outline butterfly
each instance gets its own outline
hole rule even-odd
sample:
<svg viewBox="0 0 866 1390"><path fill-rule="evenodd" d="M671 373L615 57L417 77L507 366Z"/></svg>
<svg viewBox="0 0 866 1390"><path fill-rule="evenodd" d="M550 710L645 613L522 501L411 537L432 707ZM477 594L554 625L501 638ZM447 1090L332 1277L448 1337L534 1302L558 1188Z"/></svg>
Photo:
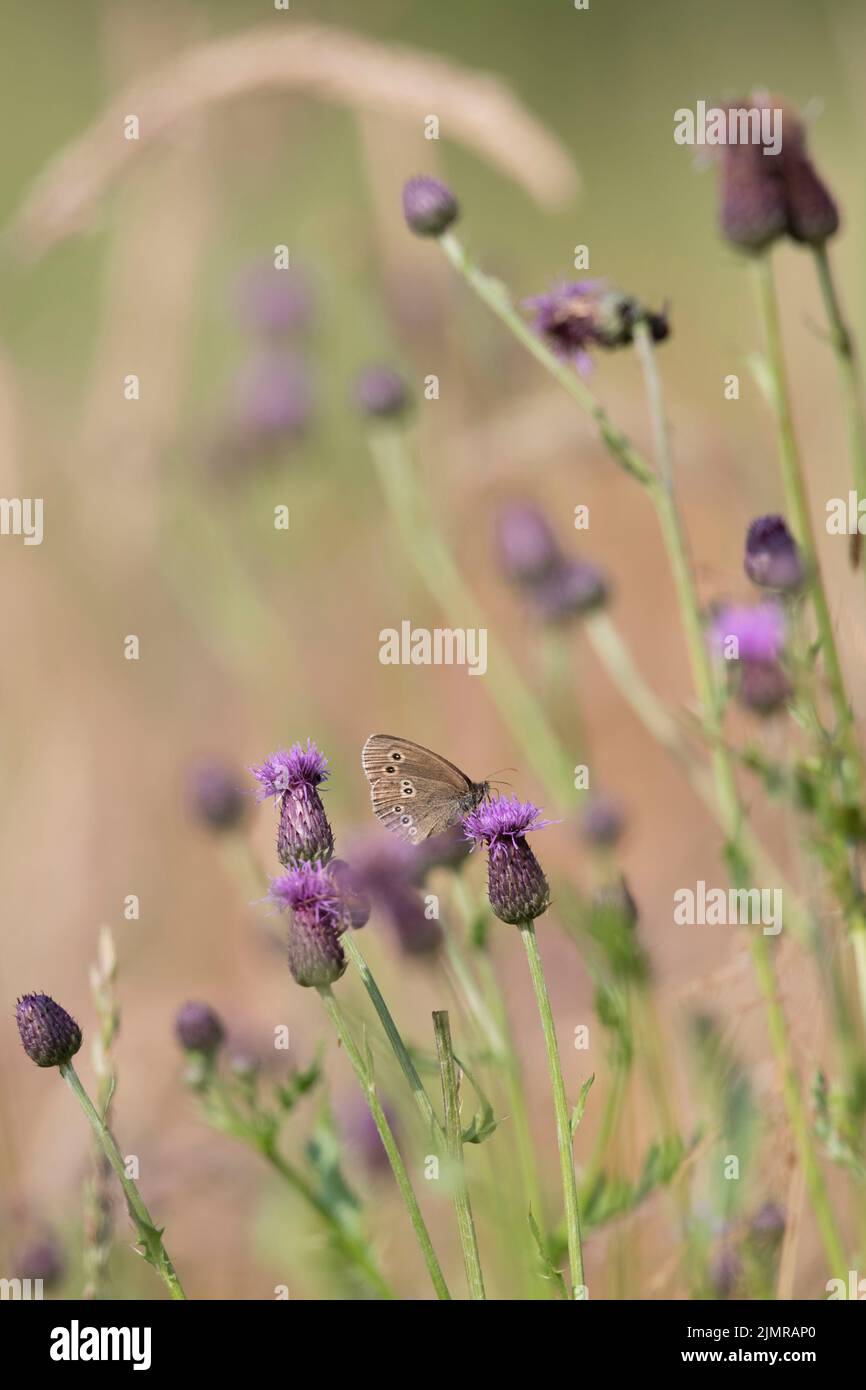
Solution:
<svg viewBox="0 0 866 1390"><path fill-rule="evenodd" d="M474 782L454 764L429 749L402 737L385 734L372 734L362 748L362 767L370 784L373 811L383 825L409 842L416 844L455 825L487 797L490 790L489 782Z"/></svg>

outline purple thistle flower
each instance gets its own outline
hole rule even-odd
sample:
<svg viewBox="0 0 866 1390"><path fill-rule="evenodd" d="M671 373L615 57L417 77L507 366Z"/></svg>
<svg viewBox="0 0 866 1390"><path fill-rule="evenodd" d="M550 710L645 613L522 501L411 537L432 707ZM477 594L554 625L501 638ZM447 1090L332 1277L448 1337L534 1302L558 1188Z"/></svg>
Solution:
<svg viewBox="0 0 866 1390"><path fill-rule="evenodd" d="M429 865L423 850L391 835L378 834L365 837L352 852L352 865L363 893L370 898L394 932L401 950L410 955L431 955L442 943L442 931L438 920L427 916L426 904L417 887Z"/></svg>
<svg viewBox="0 0 866 1390"><path fill-rule="evenodd" d="M783 591L795 591L802 586L805 576L805 570L800 550L785 521L781 516L772 514L757 518L749 526L746 541L744 567L746 574L757 585Z"/></svg>
<svg viewBox="0 0 866 1390"><path fill-rule="evenodd" d="M188 799L191 812L206 828L215 831L227 831L235 829L243 820L247 804L245 796L239 787L236 776L222 763L215 759L209 759L198 764L188 773Z"/></svg>
<svg viewBox="0 0 866 1390"><path fill-rule="evenodd" d="M280 815L277 839L277 851L280 861L288 867L301 860L328 862L334 849L333 833L317 788L327 779L327 761L314 744L308 739L306 748L296 742L289 751L280 750L266 759L264 763L250 768L251 773L262 786L257 799L262 800L269 796L280 797Z"/></svg>
<svg viewBox="0 0 866 1390"><path fill-rule="evenodd" d="M756 605L725 605L718 611L712 624L712 642L720 654L731 660L762 662L775 662L783 650L785 638L785 618L781 607L773 601Z"/></svg>
<svg viewBox="0 0 866 1390"><path fill-rule="evenodd" d="M239 375L235 385L233 423L237 443L243 450L252 452L295 440L305 432L312 414L312 393L308 370L302 360L294 355L269 353L255 358L246 365Z"/></svg>
<svg viewBox="0 0 866 1390"><path fill-rule="evenodd" d="M353 385L353 398L360 411L365 414L378 417L396 417L403 414L409 406L410 398L406 384L401 374L386 366L371 366L359 373Z"/></svg>
<svg viewBox="0 0 866 1390"><path fill-rule="evenodd" d="M531 588L531 599L540 619L544 622L552 624L564 623L598 609L606 603L609 593L608 583L600 569L588 562L577 559L563 559L550 574Z"/></svg>
<svg viewBox="0 0 866 1390"><path fill-rule="evenodd" d="M179 1008L175 1020L175 1031L179 1044L185 1051L199 1053L211 1058L218 1051L225 1038L225 1031L221 1020L215 1010L205 1003L190 1000Z"/></svg>
<svg viewBox="0 0 866 1390"><path fill-rule="evenodd" d="M422 884L433 870L441 868L455 870L462 864L472 850L459 824L429 838L414 848L416 862L415 869L415 882Z"/></svg>
<svg viewBox="0 0 866 1390"><path fill-rule="evenodd" d="M16 1020L21 1042L27 1055L40 1067L59 1066L69 1062L80 1048L82 1040L81 1030L73 1018L49 996L42 994L29 994L18 999L16 1006Z"/></svg>
<svg viewBox="0 0 866 1390"><path fill-rule="evenodd" d="M740 663L739 676L736 691L738 701L744 708L761 715L770 715L786 705L793 693L793 687L782 666L777 661L759 661L745 660Z"/></svg>
<svg viewBox="0 0 866 1390"><path fill-rule="evenodd" d="M309 279L304 273L291 269L279 269L271 259L263 259L246 268L236 282L234 298L235 308L242 322L250 331L270 338L281 337L307 328L312 318L314 299Z"/></svg>
<svg viewBox="0 0 866 1390"><path fill-rule="evenodd" d="M459 206L453 193L443 182L430 176L418 176L409 180L404 186L402 199L405 219L410 229L418 235L438 237L457 219Z"/></svg>
<svg viewBox="0 0 866 1390"><path fill-rule="evenodd" d="M549 886L539 863L524 837L530 832L541 829L553 822L541 820L538 808L531 803L522 803L515 796L494 798L483 803L462 820L465 835L488 850L488 895L492 910L503 921L510 924L521 925L542 915L548 908L550 899Z"/></svg>
<svg viewBox="0 0 866 1390"><path fill-rule="evenodd" d="M840 223L839 213L834 199L805 154L800 154L789 159L785 157L785 187L788 218L788 231L793 240L807 244L820 245L838 230Z"/></svg>
<svg viewBox="0 0 866 1390"><path fill-rule="evenodd" d="M655 342L665 341L670 331L666 313L648 311L633 298L611 287L603 280L587 280L561 284L546 293L526 300L524 306L535 311L535 330L557 354L572 361L584 375L592 368L590 348L610 350L633 343L635 323L644 319Z"/></svg>
<svg viewBox="0 0 866 1390"><path fill-rule="evenodd" d="M542 512L532 502L512 502L503 507L498 514L496 528L497 551L500 567L508 580L519 585L532 585L546 578L560 564L560 553L554 534Z"/></svg>
<svg viewBox="0 0 866 1390"><path fill-rule="evenodd" d="M625 817L620 803L612 798L598 795L591 802L581 821L582 834L588 844L599 847L610 847L619 842L625 827Z"/></svg>
<svg viewBox="0 0 866 1390"><path fill-rule="evenodd" d="M23 1247L14 1258L15 1276L21 1279L41 1280L44 1287L49 1289L59 1284L63 1279L66 1269L66 1260L63 1248L59 1240L50 1235L44 1235Z"/></svg>
<svg viewBox="0 0 866 1390"><path fill-rule="evenodd" d="M287 941L288 963L295 982L304 987L325 988L340 978L348 965L339 937L351 924L344 900L336 884L322 864L301 862L292 867L288 873L271 881L269 897L281 910L290 910L291 917Z"/></svg>

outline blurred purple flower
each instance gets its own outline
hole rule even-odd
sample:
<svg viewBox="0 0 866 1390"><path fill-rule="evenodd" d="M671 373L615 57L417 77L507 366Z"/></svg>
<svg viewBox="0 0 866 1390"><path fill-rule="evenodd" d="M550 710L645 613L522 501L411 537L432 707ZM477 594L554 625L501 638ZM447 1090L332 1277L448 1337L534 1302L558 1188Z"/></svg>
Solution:
<svg viewBox="0 0 866 1390"><path fill-rule="evenodd" d="M427 916L427 906L417 887L425 871L425 861L421 850L391 835L380 833L366 836L354 846L350 857L353 871L363 893L370 899L392 929L402 950L410 955L429 955L439 948L442 940L442 931L437 919Z"/></svg>
<svg viewBox="0 0 866 1390"><path fill-rule="evenodd" d="M263 259L246 268L239 276L235 284L234 303L239 317L246 328L265 337L281 337L307 328L311 322L314 306L314 297L309 279L301 270L277 268L271 259Z"/></svg>
<svg viewBox="0 0 866 1390"><path fill-rule="evenodd" d="M804 566L800 550L784 519L778 515L765 515L754 520L749 527L746 540L744 566L746 574L757 585L783 591L794 591L802 586L805 576Z"/></svg>
<svg viewBox="0 0 866 1390"><path fill-rule="evenodd" d="M252 359L240 372L235 385L233 415L235 442L245 451L264 449L295 440L305 432L312 414L312 390L308 371L304 363L295 355L269 353Z"/></svg>
<svg viewBox="0 0 866 1390"><path fill-rule="evenodd" d="M226 765L216 759L208 759L200 762L189 770L187 777L189 807L195 818L207 828L216 831L226 831L234 829L242 822L247 805L246 799L238 784L238 778Z"/></svg>
<svg viewBox="0 0 866 1390"><path fill-rule="evenodd" d="M619 802L610 797L595 796L581 819L582 834L585 840L592 845L602 847L614 846L620 839L625 827L625 819L623 810Z"/></svg>
<svg viewBox="0 0 866 1390"><path fill-rule="evenodd" d="M499 510L496 526L496 542L500 568L508 580L519 585L531 585L546 578L560 562L560 553L554 534L542 512L532 502L510 502Z"/></svg>
<svg viewBox="0 0 866 1390"><path fill-rule="evenodd" d="M563 559L546 577L531 587L531 599L540 619L544 622L552 624L565 623L603 606L607 600L609 591L607 581L600 569L588 562L577 559Z"/></svg>
<svg viewBox="0 0 866 1390"><path fill-rule="evenodd" d="M738 701L746 708L758 714L769 715L786 705L793 693L793 686L781 665L775 661L753 661L747 660L740 663L736 692Z"/></svg>
<svg viewBox="0 0 866 1390"><path fill-rule="evenodd" d="M781 606L773 601L755 605L725 605L717 613L712 623L711 634L713 645L726 659L761 662L772 662L778 659L784 647L785 635L785 618Z"/></svg>
<svg viewBox="0 0 866 1390"><path fill-rule="evenodd" d="M409 180L404 186L402 199L404 215L409 228L418 235L439 237L456 219L460 208L453 193L442 181L430 176L418 176Z"/></svg>
<svg viewBox="0 0 866 1390"><path fill-rule="evenodd" d="M390 1173L390 1161L369 1108L363 1097L355 1093L347 1096L340 1106L338 1114L338 1125L346 1143L370 1174ZM396 1113L388 1103L383 1102L382 1107L391 1130L395 1132Z"/></svg>
<svg viewBox="0 0 866 1390"><path fill-rule="evenodd" d="M191 1001L181 1006L176 1015L175 1022L175 1032L181 1047L186 1051L201 1053L207 1056L213 1056L224 1042L225 1032L221 1019L214 1009L206 1003Z"/></svg>
<svg viewBox="0 0 866 1390"><path fill-rule="evenodd" d="M66 1257L60 1241L51 1235L44 1235L23 1246L13 1259L15 1277L20 1279L41 1280L44 1288L49 1289L57 1286L63 1279L66 1269Z"/></svg>
<svg viewBox="0 0 866 1390"><path fill-rule="evenodd" d="M365 414L378 417L395 417L404 413L410 402L409 393L404 379L399 373L386 366L371 366L360 372L353 383L353 398L358 408Z"/></svg>
<svg viewBox="0 0 866 1390"><path fill-rule="evenodd" d="M535 330L558 355L574 362L580 372L586 375L592 368L590 348L610 350L633 343L635 323L644 318L654 341L661 342L669 336L669 325L666 313L648 311L635 300L600 280L585 280L560 284L544 294L525 300L525 306L535 312Z"/></svg>

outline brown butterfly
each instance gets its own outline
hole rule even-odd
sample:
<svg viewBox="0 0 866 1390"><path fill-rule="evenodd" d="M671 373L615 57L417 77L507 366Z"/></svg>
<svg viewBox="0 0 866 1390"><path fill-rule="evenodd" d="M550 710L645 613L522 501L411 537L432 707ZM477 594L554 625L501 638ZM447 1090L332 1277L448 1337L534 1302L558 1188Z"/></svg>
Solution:
<svg viewBox="0 0 866 1390"><path fill-rule="evenodd" d="M427 748L399 736L372 734L362 749L362 766L370 784L373 811L383 825L409 842L416 844L455 825L490 793L489 782L475 783L455 765Z"/></svg>

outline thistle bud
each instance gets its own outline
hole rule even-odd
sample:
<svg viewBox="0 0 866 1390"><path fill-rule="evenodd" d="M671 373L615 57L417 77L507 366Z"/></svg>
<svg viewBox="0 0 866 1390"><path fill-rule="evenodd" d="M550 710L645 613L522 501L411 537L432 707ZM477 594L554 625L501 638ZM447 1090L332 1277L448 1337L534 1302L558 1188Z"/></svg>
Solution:
<svg viewBox="0 0 866 1390"><path fill-rule="evenodd" d="M789 233L795 241L819 246L838 230L840 223L838 210L834 200L809 159L802 155L783 156Z"/></svg>
<svg viewBox="0 0 866 1390"><path fill-rule="evenodd" d="M234 830L242 823L246 807L246 800L232 772L217 760L208 760L193 768L189 776L188 799L191 812L204 827L217 832Z"/></svg>
<svg viewBox="0 0 866 1390"><path fill-rule="evenodd" d="M405 382L401 375L389 367L369 367L359 374L354 384L353 394L356 405L362 413L376 417L395 418L405 413L410 403L409 393Z"/></svg>
<svg viewBox="0 0 866 1390"><path fill-rule="evenodd" d="M543 828L551 822L541 820L539 810L532 803L522 803L515 797L502 797L485 802L463 819L465 835L488 850L488 896L492 910L499 919L511 925L522 925L539 917L548 909L550 898L549 886L543 871L525 837L527 833Z"/></svg>
<svg viewBox="0 0 866 1390"><path fill-rule="evenodd" d="M403 212L409 228L418 235L439 237L456 219L460 210L457 201L450 189L442 182L430 176L419 176L407 181L403 191Z"/></svg>
<svg viewBox="0 0 866 1390"><path fill-rule="evenodd" d="M625 820L622 808L618 802L609 797L598 796L594 798L582 819L581 825L583 837L587 843L595 847L608 848L618 843L625 829Z"/></svg>
<svg viewBox="0 0 866 1390"><path fill-rule="evenodd" d="M40 1067L60 1066L68 1063L81 1047L82 1033L74 1019L50 997L44 994L30 994L19 998L16 1007L16 1020L21 1041L27 1055Z"/></svg>
<svg viewBox="0 0 866 1390"><path fill-rule="evenodd" d="M496 533L497 552L501 570L509 581L522 586L535 584L550 575L560 562L560 553L554 534L542 512L533 503L513 502L502 508L497 518Z"/></svg>
<svg viewBox="0 0 866 1390"><path fill-rule="evenodd" d="M755 585L782 591L794 592L802 586L806 574L800 550L784 519L778 515L766 515L758 518L752 522L747 533L744 563L745 572Z"/></svg>
<svg viewBox="0 0 866 1390"><path fill-rule="evenodd" d="M221 1020L215 1011L205 1003L191 1001L186 1003L178 1010L175 1020L175 1030L178 1041L184 1051L201 1054L207 1057L213 1057L224 1041L225 1031Z"/></svg>
<svg viewBox="0 0 866 1390"><path fill-rule="evenodd" d="M727 145L722 156L720 223L724 236L739 249L752 252L761 252L786 231L788 217L780 156L765 156L761 145L744 143Z"/></svg>
<svg viewBox="0 0 866 1390"><path fill-rule="evenodd" d="M793 695L793 687L782 666L777 661L744 661L741 666L736 692L739 704L757 714L769 715L784 707Z"/></svg>
<svg viewBox="0 0 866 1390"><path fill-rule="evenodd" d="M606 603L609 592L606 578L596 566L582 560L570 559L561 561L547 577L533 587L531 597L540 618L543 622L551 624L562 624L600 608Z"/></svg>

